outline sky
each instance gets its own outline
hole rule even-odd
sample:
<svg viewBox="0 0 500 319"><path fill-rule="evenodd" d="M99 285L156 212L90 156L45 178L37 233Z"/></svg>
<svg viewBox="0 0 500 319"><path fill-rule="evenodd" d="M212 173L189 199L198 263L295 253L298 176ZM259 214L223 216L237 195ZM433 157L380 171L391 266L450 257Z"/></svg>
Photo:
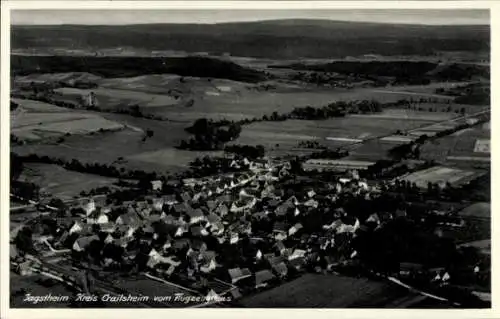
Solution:
<svg viewBox="0 0 500 319"><path fill-rule="evenodd" d="M412 9L400 10L377 9L313 10L224 10L203 9L187 10L173 9L165 10L81 10L47 10L11 10L11 23L18 25L26 24L33 25L81 24L94 25L113 25L159 23L198 23L209 24L227 22L268 20L297 18L304 19L323 19L343 21L420 24L435 25L445 25L490 24L489 10L456 9L440 10L418 10Z"/></svg>

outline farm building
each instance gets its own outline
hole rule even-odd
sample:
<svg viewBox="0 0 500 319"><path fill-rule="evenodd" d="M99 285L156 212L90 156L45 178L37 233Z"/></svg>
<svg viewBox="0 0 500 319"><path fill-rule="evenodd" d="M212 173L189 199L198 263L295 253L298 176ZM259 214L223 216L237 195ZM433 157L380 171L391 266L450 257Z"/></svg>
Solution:
<svg viewBox="0 0 500 319"><path fill-rule="evenodd" d="M319 159L308 159L303 165L303 169L307 171L307 170L330 171L337 171L341 172L354 169L359 170L365 170L376 163L367 161L343 160Z"/></svg>

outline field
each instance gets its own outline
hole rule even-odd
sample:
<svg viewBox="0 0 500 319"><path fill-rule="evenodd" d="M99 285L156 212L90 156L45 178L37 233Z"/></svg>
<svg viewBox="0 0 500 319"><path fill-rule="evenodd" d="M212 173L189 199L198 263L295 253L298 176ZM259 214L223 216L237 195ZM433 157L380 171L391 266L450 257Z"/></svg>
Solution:
<svg viewBox="0 0 500 319"><path fill-rule="evenodd" d="M335 148L355 143L367 138L388 134L397 130L405 130L433 123L427 120L414 119L396 121L390 119L367 116L347 116L347 117L313 121L305 120L289 120L281 122L258 122L245 126L239 138L233 142L235 144L264 145L266 149L272 152L271 154L282 154L287 152L296 153L303 153L304 149L297 149L299 142L314 140L325 146ZM385 144L389 149L395 146L395 143L389 141L379 144ZM381 155L380 149L377 145L372 151L375 151L376 155Z"/></svg>
<svg viewBox="0 0 500 319"><path fill-rule="evenodd" d="M431 142L424 144L421 148L421 157L424 159L433 159L439 161L446 162L457 161L467 163L483 162L487 164L490 160L489 143L490 145L490 130L488 129L488 125L481 125L459 131L451 135L442 137ZM478 153L478 144L480 149Z"/></svg>
<svg viewBox="0 0 500 319"><path fill-rule="evenodd" d="M405 298L412 294L405 289L401 287L381 282L365 279L345 277L333 275L325 275L307 274L297 279L267 291L242 299L241 303L244 307L251 308L268 308L272 307L279 308L351 308L356 307L367 308L384 307L397 299Z"/></svg>
<svg viewBox="0 0 500 319"><path fill-rule="evenodd" d="M24 302L25 294L29 293L34 296L44 296L50 294L54 296L69 296L71 301L73 294L73 292L69 290L63 285L58 283L52 286L45 286L40 282L48 278L41 275L35 274L28 276L21 276L11 271L10 274L10 289L11 293L10 298L10 307L17 308L45 308L49 307L54 308L66 308L70 306L70 302L42 302L35 304ZM19 292L24 289L25 293Z"/></svg>
<svg viewBox="0 0 500 319"><path fill-rule="evenodd" d="M19 179L35 183L40 186L40 191L43 193L47 193L63 200L70 200L75 196L79 196L81 191L88 191L94 188L106 186L110 187L117 181L111 178L95 175L85 174L67 170L57 165L33 163L26 163Z"/></svg>
<svg viewBox="0 0 500 319"><path fill-rule="evenodd" d="M186 124L173 122L151 120L118 114L106 113L100 113L104 119L122 124L124 129L114 132L104 132L95 134L66 136L63 142L55 143L41 143L21 145L13 145L12 150L22 155L34 153L68 160L75 159L85 163L97 163L109 164L113 163L121 167L151 171L170 172L185 168L197 157L208 155L221 155L221 152L196 152L179 150L174 147L190 135L184 131ZM154 135L143 141L145 129L153 130Z"/></svg>
<svg viewBox="0 0 500 319"><path fill-rule="evenodd" d="M102 88L89 89L67 88L60 88L53 91L60 93L65 97L74 98L80 97L85 98L92 92L95 94L97 102L97 106L109 109L137 104L142 107L167 107L175 105L178 101L173 97L166 94L159 94L147 93L136 91L131 91L124 89Z"/></svg>
<svg viewBox="0 0 500 319"><path fill-rule="evenodd" d="M155 296L161 297L166 296L170 296L173 300L176 294L182 294L186 297L195 296L185 290L172 285L156 281L143 276L140 276L136 278L128 278L120 280L114 280L114 285L125 290L133 296L148 296L151 302ZM192 302L188 303L184 303L179 301L165 301L157 304L158 306L179 308L183 308L196 305L197 303ZM154 305L155 301L150 303Z"/></svg>
<svg viewBox="0 0 500 319"><path fill-rule="evenodd" d="M478 177L483 174L479 172L463 170L456 168L452 168L440 166L436 166L430 168L413 173L404 177L404 180L414 183L420 188L426 188L429 182L433 183L437 183L444 186L449 183L453 186L461 185L470 181Z"/></svg>
<svg viewBox="0 0 500 319"><path fill-rule="evenodd" d="M24 100L13 100L21 105L19 109L11 113L11 133L21 139L25 140L36 141L46 138L55 137L68 134L79 134L83 135L102 130L112 131L121 130L124 126L116 122L105 119L97 114L81 113L61 108L52 108L47 104L34 101ZM23 105L27 105L26 109Z"/></svg>

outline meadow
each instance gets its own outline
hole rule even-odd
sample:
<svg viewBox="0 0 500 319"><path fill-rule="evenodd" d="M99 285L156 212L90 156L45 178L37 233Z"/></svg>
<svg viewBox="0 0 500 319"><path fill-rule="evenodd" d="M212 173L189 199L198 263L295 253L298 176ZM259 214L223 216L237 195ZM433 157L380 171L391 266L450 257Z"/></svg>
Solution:
<svg viewBox="0 0 500 319"><path fill-rule="evenodd" d="M106 131L114 131L121 130L125 126L114 121L106 119L97 114L93 114L82 112L78 112L62 108L52 107L47 104L34 101L24 100L14 100L20 104L20 108L11 113L11 134L22 140L34 141L74 134L83 135L105 130Z"/></svg>
<svg viewBox="0 0 500 319"><path fill-rule="evenodd" d="M36 163L26 163L19 179L31 182L40 186L40 192L50 194L63 200L69 200L78 195L83 191L87 192L93 189L106 186L112 188L114 183L118 180L111 178L104 177L99 175L85 174L67 170L62 167L57 165Z"/></svg>
<svg viewBox="0 0 500 319"><path fill-rule="evenodd" d="M482 174L471 170L471 171L448 167L440 166L436 166L420 171L415 172L409 175L405 176L404 180L414 183L420 188L427 188L428 182L442 184L440 185L445 186L447 182L454 186L458 186L468 182L481 175Z"/></svg>
<svg viewBox="0 0 500 319"><path fill-rule="evenodd" d="M288 152L295 154L299 143L305 141L316 141L322 145L333 148L349 145L371 137L389 134L398 130L405 130L432 124L432 121L420 120L403 120L395 121L391 119L367 116L365 117L351 116L314 121L306 120L289 120L281 122L257 122L245 126L239 138L231 143L235 144L262 145L273 154L277 153L282 154ZM383 151L376 145L372 151L374 156L382 156ZM385 144L390 148L394 147L394 143L386 142ZM364 146L356 145L356 150ZM366 145L371 145L368 141ZM301 149L297 152L303 152Z"/></svg>
<svg viewBox="0 0 500 319"><path fill-rule="evenodd" d="M244 307L253 308L334 308L369 307L376 307L396 300L412 294L406 289L387 283L361 278L355 278L333 275L328 275L306 274L297 279L270 290L265 291L253 296L244 299L240 302Z"/></svg>

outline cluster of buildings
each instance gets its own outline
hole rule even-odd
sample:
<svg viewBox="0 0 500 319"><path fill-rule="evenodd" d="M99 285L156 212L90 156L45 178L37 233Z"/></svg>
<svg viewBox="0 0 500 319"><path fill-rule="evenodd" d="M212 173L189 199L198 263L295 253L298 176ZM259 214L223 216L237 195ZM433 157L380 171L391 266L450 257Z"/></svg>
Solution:
<svg viewBox="0 0 500 319"><path fill-rule="evenodd" d="M175 194L161 194L161 182L153 182L153 194L149 195L142 201L125 202L120 205L108 205L103 198L92 199L80 205L81 216L60 224L48 240L53 250L71 249L73 259L79 256L100 256L100 266L106 269L121 269L124 264L142 267L150 273L180 284L189 286L215 278L239 287L244 291L262 288L279 282L308 269L320 272L331 270L333 266L356 257L356 252L349 248L349 242L366 223L377 227L384 220L375 214L365 221L347 215L340 206L334 210L336 200L345 194L367 197L376 196L378 189L371 186L354 174L342 178L336 183L294 189L295 181L287 181L290 167L288 162L277 164L264 161L253 163L249 172L202 179L185 179L181 191Z"/></svg>

